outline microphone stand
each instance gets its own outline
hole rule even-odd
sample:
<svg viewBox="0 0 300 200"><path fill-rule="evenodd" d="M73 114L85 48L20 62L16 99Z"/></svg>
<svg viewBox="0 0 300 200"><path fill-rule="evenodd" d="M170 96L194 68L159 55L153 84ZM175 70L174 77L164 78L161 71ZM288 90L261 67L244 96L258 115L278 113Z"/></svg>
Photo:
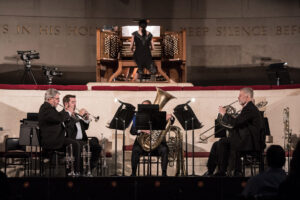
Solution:
<svg viewBox="0 0 300 200"><path fill-rule="evenodd" d="M191 120L192 118L192 176L195 176L194 163L194 119L192 116Z"/></svg>
<svg viewBox="0 0 300 200"><path fill-rule="evenodd" d="M123 151L122 154L123 152L122 159L122 176L125 176L125 169L124 171L125 167L125 148L124 150L125 146L125 120L122 120L123 124L123 149L122 147Z"/></svg>
<svg viewBox="0 0 300 200"><path fill-rule="evenodd" d="M31 157L33 157L32 150L32 145L33 131L33 127L31 127L30 130L30 172L28 171L30 173L31 173L32 167L32 162L33 158Z"/></svg>
<svg viewBox="0 0 300 200"><path fill-rule="evenodd" d="M185 154L186 160L186 176L188 176L188 143L187 128L187 121L185 121L185 128L186 134L185 135L186 145L185 149L186 147L186 156Z"/></svg>
<svg viewBox="0 0 300 200"><path fill-rule="evenodd" d="M115 171L114 176L117 176L117 131L118 123L118 119L116 116L115 120L116 120L115 135Z"/></svg>
<svg viewBox="0 0 300 200"><path fill-rule="evenodd" d="M150 119L149 123L150 131L150 150L148 154L148 176L151 176L152 172L151 174L152 169L151 162L151 158L152 144L152 123Z"/></svg>

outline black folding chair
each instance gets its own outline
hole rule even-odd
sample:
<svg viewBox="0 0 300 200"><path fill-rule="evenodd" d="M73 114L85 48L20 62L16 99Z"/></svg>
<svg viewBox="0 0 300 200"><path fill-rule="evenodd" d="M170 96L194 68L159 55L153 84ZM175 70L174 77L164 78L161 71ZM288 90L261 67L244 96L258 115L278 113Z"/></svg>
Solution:
<svg viewBox="0 0 300 200"><path fill-rule="evenodd" d="M28 152L26 152L26 146L22 145L19 144L19 138L7 138L5 142L5 152L4 156L5 160L5 175L7 172L7 168L10 166L23 166L24 170L24 177L26 174L29 175L29 167L30 153Z"/></svg>

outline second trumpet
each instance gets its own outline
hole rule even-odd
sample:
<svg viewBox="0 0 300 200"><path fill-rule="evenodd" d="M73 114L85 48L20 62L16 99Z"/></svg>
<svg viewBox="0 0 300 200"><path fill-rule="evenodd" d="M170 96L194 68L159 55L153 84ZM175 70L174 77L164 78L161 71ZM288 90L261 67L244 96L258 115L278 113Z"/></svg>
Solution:
<svg viewBox="0 0 300 200"><path fill-rule="evenodd" d="M99 121L100 117L98 116L91 115L90 113L86 111L85 114L82 115L78 113L80 110L76 108L74 109L77 111L79 111L77 112L73 112L76 113L74 114L83 119L87 118L85 117L88 116L94 118L94 121L97 122ZM64 106L60 104L57 105L62 106L60 107L64 108ZM90 121L92 120L90 119L89 119Z"/></svg>
<svg viewBox="0 0 300 200"><path fill-rule="evenodd" d="M91 114L85 110L86 111L85 114L81 115L78 113L74 113L77 115L78 115L84 119L85 117L86 119L86 116L94 118L95 122L98 122L100 118L99 116L95 116ZM79 113L80 111L80 110L76 108L74 109L77 110Z"/></svg>

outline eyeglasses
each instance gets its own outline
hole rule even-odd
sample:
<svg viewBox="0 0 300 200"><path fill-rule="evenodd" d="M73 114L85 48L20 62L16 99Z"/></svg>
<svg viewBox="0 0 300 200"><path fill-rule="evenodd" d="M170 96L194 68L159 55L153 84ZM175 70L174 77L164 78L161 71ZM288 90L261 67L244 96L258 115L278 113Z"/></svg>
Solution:
<svg viewBox="0 0 300 200"><path fill-rule="evenodd" d="M59 101L60 99L61 98L56 98L52 97L52 99Z"/></svg>

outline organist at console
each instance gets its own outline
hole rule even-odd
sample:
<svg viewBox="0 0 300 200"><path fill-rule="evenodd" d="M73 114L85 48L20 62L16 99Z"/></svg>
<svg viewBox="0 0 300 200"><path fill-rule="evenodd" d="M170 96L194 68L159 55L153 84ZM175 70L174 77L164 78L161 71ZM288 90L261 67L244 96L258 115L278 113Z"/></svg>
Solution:
<svg viewBox="0 0 300 200"><path fill-rule="evenodd" d="M96 78L97 82L102 82L106 81L111 82L117 80L129 81L135 74L137 70L137 66L133 58L133 53L130 48L130 42L133 32L137 30L139 26L123 26L117 31L105 30L97 29L96 52L96 58L97 62L96 69ZM161 77L160 80L167 82L173 81L176 82L186 82L186 31L184 30L178 32L166 31L162 31L161 26L147 26L147 31L151 32L153 36L154 47L151 51L152 57L158 71L157 77ZM118 78L123 75L123 79Z"/></svg>

